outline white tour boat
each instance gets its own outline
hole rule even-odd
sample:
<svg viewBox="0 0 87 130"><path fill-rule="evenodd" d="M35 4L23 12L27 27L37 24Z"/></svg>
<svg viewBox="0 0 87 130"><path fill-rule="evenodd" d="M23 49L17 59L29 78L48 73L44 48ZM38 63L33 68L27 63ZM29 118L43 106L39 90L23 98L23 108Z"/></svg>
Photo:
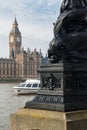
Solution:
<svg viewBox="0 0 87 130"><path fill-rule="evenodd" d="M19 86L15 86L13 87L16 93L16 94L20 95L18 94L35 94L40 88L40 80L36 79L30 79L26 80L26 81L22 83L21 82Z"/></svg>

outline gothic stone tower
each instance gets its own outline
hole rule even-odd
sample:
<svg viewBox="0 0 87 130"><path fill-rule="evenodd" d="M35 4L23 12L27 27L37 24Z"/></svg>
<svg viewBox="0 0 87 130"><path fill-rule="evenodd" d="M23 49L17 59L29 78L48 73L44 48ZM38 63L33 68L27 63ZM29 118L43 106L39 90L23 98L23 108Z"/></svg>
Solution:
<svg viewBox="0 0 87 130"><path fill-rule="evenodd" d="M19 30L18 25L16 18L15 17L12 27L12 29L9 35L9 58L14 59L17 57L15 56L21 52L21 44L22 40L21 33Z"/></svg>

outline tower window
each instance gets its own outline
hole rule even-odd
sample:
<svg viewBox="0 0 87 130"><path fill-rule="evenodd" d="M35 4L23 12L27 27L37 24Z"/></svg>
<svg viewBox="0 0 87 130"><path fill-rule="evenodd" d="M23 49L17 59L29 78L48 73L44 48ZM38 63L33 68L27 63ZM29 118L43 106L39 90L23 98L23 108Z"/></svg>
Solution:
<svg viewBox="0 0 87 130"><path fill-rule="evenodd" d="M14 50L12 48L12 58L14 58Z"/></svg>

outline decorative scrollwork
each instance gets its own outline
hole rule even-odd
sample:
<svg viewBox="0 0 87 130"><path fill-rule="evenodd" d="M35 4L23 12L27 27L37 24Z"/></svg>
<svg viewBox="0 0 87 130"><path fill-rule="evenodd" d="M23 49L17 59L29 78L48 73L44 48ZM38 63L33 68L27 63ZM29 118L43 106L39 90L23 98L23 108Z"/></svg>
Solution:
<svg viewBox="0 0 87 130"><path fill-rule="evenodd" d="M80 89L84 89L82 90L87 89L87 78L81 79L82 78L77 78L76 81L76 86L78 90Z"/></svg>
<svg viewBox="0 0 87 130"><path fill-rule="evenodd" d="M48 88L50 90L56 90L56 89L61 87L61 78L59 78L52 74L48 74L50 75L47 77L45 75L44 80L44 86L43 84L44 88Z"/></svg>
<svg viewBox="0 0 87 130"><path fill-rule="evenodd" d="M54 104L61 103L65 102L63 100L63 96L57 96L45 95L47 96L43 95L40 95L36 96L36 98L32 101L36 103L38 103L36 102L43 103L49 103L47 104L51 103Z"/></svg>

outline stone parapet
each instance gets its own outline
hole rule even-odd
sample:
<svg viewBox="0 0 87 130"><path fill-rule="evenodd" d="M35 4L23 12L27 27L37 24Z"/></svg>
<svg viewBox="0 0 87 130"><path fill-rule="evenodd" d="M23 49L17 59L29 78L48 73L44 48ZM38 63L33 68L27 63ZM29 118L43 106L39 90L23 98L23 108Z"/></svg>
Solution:
<svg viewBox="0 0 87 130"><path fill-rule="evenodd" d="M10 116L10 130L87 130L87 112L86 110L84 111L65 112L51 111L46 110L32 109L19 109L18 111Z"/></svg>

